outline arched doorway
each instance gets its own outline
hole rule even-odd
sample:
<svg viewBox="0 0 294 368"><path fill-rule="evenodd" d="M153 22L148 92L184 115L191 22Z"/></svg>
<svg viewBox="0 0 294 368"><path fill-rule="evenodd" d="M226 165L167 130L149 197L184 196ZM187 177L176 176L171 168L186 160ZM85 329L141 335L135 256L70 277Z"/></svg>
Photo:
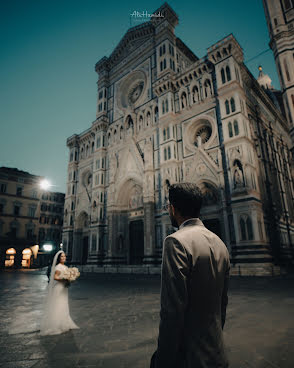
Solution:
<svg viewBox="0 0 294 368"><path fill-rule="evenodd" d="M27 248L25 248L22 252L22 267L27 268L29 268L31 264L31 259L32 253L31 249Z"/></svg>
<svg viewBox="0 0 294 368"><path fill-rule="evenodd" d="M144 255L144 227L143 220L137 220L135 221L131 221L129 226L130 242L130 264L142 264Z"/></svg>
<svg viewBox="0 0 294 368"><path fill-rule="evenodd" d="M89 215L84 211L82 212L81 212L77 219L77 228L76 233L77 243L79 244L78 257L78 261L82 264L86 264L87 262L89 247Z"/></svg>
<svg viewBox="0 0 294 368"><path fill-rule="evenodd" d="M14 265L16 250L14 248L10 248L6 250L6 256L5 263L5 267L13 267Z"/></svg>
<svg viewBox="0 0 294 368"><path fill-rule="evenodd" d="M120 184L120 189L117 198L118 211L116 215L120 218L116 221L116 234L123 234L123 238L117 237L115 250L117 258L119 257L129 264L140 264L143 262L144 254L144 217L143 194L142 184L138 178L130 178Z"/></svg>
<svg viewBox="0 0 294 368"><path fill-rule="evenodd" d="M224 238L222 232L222 230L219 213L220 209L220 196L218 190L215 186L207 182L203 182L198 185L203 195L203 200L201 212L201 216L203 223L209 230L213 232L217 235L222 239Z"/></svg>

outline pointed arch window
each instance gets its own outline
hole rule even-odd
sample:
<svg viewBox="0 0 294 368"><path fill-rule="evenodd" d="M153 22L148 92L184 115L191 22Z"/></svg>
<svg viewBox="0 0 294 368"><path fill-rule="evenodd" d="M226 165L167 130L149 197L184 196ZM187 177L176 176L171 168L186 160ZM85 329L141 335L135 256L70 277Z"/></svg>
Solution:
<svg viewBox="0 0 294 368"><path fill-rule="evenodd" d="M246 221L247 230L248 236L248 240L253 240L253 233L252 222L249 216Z"/></svg>
<svg viewBox="0 0 294 368"><path fill-rule="evenodd" d="M241 239L242 241L247 240L253 240L254 238L252 222L250 217L246 215L243 215L240 219L240 227Z"/></svg>
<svg viewBox="0 0 294 368"><path fill-rule="evenodd" d="M241 238L241 240L247 240L246 233L246 227L245 222L243 218L241 218L240 221Z"/></svg>
<svg viewBox="0 0 294 368"><path fill-rule="evenodd" d="M290 76L287 63L285 59L284 61L284 66L287 79L287 81L290 81Z"/></svg>
<svg viewBox="0 0 294 368"><path fill-rule="evenodd" d="M168 159L171 159L171 149L169 145L168 148Z"/></svg>
<svg viewBox="0 0 294 368"><path fill-rule="evenodd" d="M166 139L166 129L163 129L163 141L167 140Z"/></svg>
<svg viewBox="0 0 294 368"><path fill-rule="evenodd" d="M235 112L236 108L235 105L235 101L233 97L232 97L230 101L231 109L232 112Z"/></svg>
<svg viewBox="0 0 294 368"><path fill-rule="evenodd" d="M165 104L165 109L167 113L169 110L168 99L166 99Z"/></svg>
<svg viewBox="0 0 294 368"><path fill-rule="evenodd" d="M158 107L156 106L154 110L154 122L156 123L158 120Z"/></svg>
<svg viewBox="0 0 294 368"><path fill-rule="evenodd" d="M225 103L226 114L230 114L230 109L229 102L230 101L226 100Z"/></svg>
<svg viewBox="0 0 294 368"><path fill-rule="evenodd" d="M235 136L239 135L239 129L237 120L234 120L234 132Z"/></svg>
<svg viewBox="0 0 294 368"><path fill-rule="evenodd" d="M291 0L284 0L284 3L285 11L289 10L291 7Z"/></svg>
<svg viewBox="0 0 294 368"><path fill-rule="evenodd" d="M166 59L164 59L163 64L163 69L166 69Z"/></svg>
<svg viewBox="0 0 294 368"><path fill-rule="evenodd" d="M165 147L164 152L164 159L166 162L167 158L167 151Z"/></svg>
<svg viewBox="0 0 294 368"><path fill-rule="evenodd" d="M170 139L170 128L168 125L167 130L167 139Z"/></svg>
<svg viewBox="0 0 294 368"><path fill-rule="evenodd" d="M165 104L163 100L162 105L162 114L165 114Z"/></svg>
<svg viewBox="0 0 294 368"><path fill-rule="evenodd" d="M233 138L233 133L232 124L230 121L228 124L228 131L230 139L232 136Z"/></svg>
<svg viewBox="0 0 294 368"><path fill-rule="evenodd" d="M228 66L226 66L226 71L227 81L230 81L231 79L231 74L230 67Z"/></svg>
<svg viewBox="0 0 294 368"><path fill-rule="evenodd" d="M223 68L221 70L221 76L222 82L223 84L227 82L226 81L225 72Z"/></svg>

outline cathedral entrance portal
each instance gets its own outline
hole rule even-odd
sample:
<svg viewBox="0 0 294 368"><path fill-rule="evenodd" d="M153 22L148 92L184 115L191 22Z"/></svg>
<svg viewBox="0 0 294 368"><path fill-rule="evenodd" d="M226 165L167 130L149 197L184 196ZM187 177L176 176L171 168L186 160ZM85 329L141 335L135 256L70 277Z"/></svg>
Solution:
<svg viewBox="0 0 294 368"><path fill-rule="evenodd" d="M138 221L134 221L130 222L129 226L130 242L130 264L142 264L143 259L144 255L144 227L143 220L136 220Z"/></svg>

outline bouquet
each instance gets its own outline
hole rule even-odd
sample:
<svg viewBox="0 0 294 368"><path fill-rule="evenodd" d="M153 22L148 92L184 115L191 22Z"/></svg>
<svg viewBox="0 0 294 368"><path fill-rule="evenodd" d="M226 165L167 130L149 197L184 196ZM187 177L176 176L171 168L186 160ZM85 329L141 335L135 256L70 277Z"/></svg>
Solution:
<svg viewBox="0 0 294 368"><path fill-rule="evenodd" d="M78 268L74 267L70 267L65 270L62 275L63 279L66 280L66 286L69 286L71 282L73 282L80 276L80 272L79 272Z"/></svg>

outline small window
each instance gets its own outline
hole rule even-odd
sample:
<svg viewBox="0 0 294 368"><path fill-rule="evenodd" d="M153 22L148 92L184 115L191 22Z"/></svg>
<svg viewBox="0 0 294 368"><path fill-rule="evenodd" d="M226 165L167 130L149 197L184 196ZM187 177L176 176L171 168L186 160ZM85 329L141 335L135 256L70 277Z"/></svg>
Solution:
<svg viewBox="0 0 294 368"><path fill-rule="evenodd" d="M165 104L163 100L162 105L162 114L165 114Z"/></svg>
<svg viewBox="0 0 294 368"><path fill-rule="evenodd" d="M166 162L167 158L167 151L165 147L164 152L164 159Z"/></svg>
<svg viewBox="0 0 294 368"><path fill-rule="evenodd" d="M235 107L235 102L234 98L231 98L230 102L231 106L231 111L234 112L235 112L236 108Z"/></svg>
<svg viewBox="0 0 294 368"><path fill-rule="evenodd" d="M248 217L246 221L248 236L248 240L253 240L253 231L251 219Z"/></svg>
<svg viewBox="0 0 294 368"><path fill-rule="evenodd" d="M238 123L235 119L234 124L234 133L236 136L239 135L239 130Z"/></svg>
<svg viewBox="0 0 294 368"><path fill-rule="evenodd" d="M225 104L226 114L229 114L230 112L230 108L228 99L227 101L226 99Z"/></svg>
<svg viewBox="0 0 294 368"><path fill-rule="evenodd" d="M18 196L22 196L23 190L23 188L21 187L17 187L16 194Z"/></svg>
<svg viewBox="0 0 294 368"><path fill-rule="evenodd" d="M6 193L7 188L6 184L1 184L0 187L0 192L2 193Z"/></svg>
<svg viewBox="0 0 294 368"><path fill-rule="evenodd" d="M225 72L223 68L221 70L221 76L222 82L223 84L227 82L226 81Z"/></svg>
<svg viewBox="0 0 294 368"><path fill-rule="evenodd" d="M291 0L284 0L284 3L285 11L289 10L291 7Z"/></svg>
<svg viewBox="0 0 294 368"><path fill-rule="evenodd" d="M284 66L286 75L287 81L290 81L290 76L287 63L285 59L284 61Z"/></svg>
<svg viewBox="0 0 294 368"><path fill-rule="evenodd" d="M19 216L20 212L20 206L16 205L14 207L14 216Z"/></svg>
<svg viewBox="0 0 294 368"><path fill-rule="evenodd" d="M226 70L227 81L230 81L231 80L231 76L230 67L228 66L227 65Z"/></svg>
<svg viewBox="0 0 294 368"><path fill-rule="evenodd" d="M233 138L233 133L232 124L230 121L228 124L228 129L230 139L232 136Z"/></svg>
<svg viewBox="0 0 294 368"><path fill-rule="evenodd" d="M168 147L168 159L171 159L171 149L172 148Z"/></svg>
<svg viewBox="0 0 294 368"><path fill-rule="evenodd" d="M241 240L245 240L247 239L246 234L245 222L243 218L241 218L240 221L241 238Z"/></svg>
<svg viewBox="0 0 294 368"><path fill-rule="evenodd" d="M3 213L4 209L4 204L2 203L0 203L0 213Z"/></svg>
<svg viewBox="0 0 294 368"><path fill-rule="evenodd" d="M29 207L28 214L29 217L34 217L35 216L35 212L36 208L34 207Z"/></svg>

